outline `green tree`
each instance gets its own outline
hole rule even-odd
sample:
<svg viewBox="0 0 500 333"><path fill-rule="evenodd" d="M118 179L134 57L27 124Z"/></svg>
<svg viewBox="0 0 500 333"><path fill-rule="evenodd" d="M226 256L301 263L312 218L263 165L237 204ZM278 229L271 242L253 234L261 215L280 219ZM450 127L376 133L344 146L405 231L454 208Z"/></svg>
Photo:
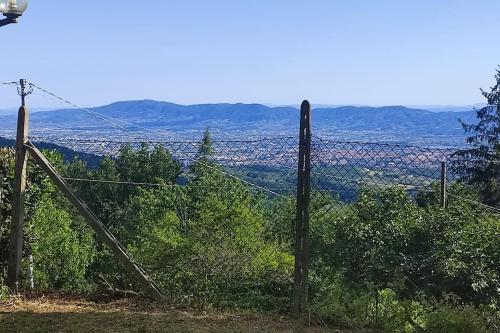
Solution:
<svg viewBox="0 0 500 333"><path fill-rule="evenodd" d="M139 148L135 149L129 144L122 146L116 158L103 158L96 169L89 169L86 163L76 159L66 167L66 174L70 177L96 180L96 182L75 182L73 185L77 191L104 223L111 227L119 220L124 211L124 207L128 202L130 198L137 194L141 187L149 183L156 183L175 184L181 170L179 164L165 148L159 145L152 147L144 142ZM125 183L133 183L146 184L142 186Z"/></svg>
<svg viewBox="0 0 500 333"><path fill-rule="evenodd" d="M204 132L203 137L193 163L191 166L191 178L198 179L196 178L202 177L207 174L214 173L216 166L213 162L212 164L212 159L214 154L213 143L209 129L207 128Z"/></svg>
<svg viewBox="0 0 500 333"><path fill-rule="evenodd" d="M50 196L44 195L30 222L30 243L34 260L34 275L36 288L40 290L86 291L91 287L88 281L88 269L92 263L95 256L94 240L92 234L81 218L73 216L63 207L59 206Z"/></svg>
<svg viewBox="0 0 500 333"><path fill-rule="evenodd" d="M483 95L486 99L488 105L476 112L478 120L478 124L469 124L462 122L463 127L468 134L467 141L472 148L460 151L456 154L457 160L454 165L455 170L466 183L476 186L480 189L482 200L490 205L500 206L500 68L495 75L496 83L489 91L481 90Z"/></svg>
<svg viewBox="0 0 500 333"><path fill-rule="evenodd" d="M0 208L1 212L0 229L0 278L4 275L7 265L7 261L10 225L12 213L12 205L15 157L15 150L8 148L2 148L0 151L0 162L3 176L2 187L0 194L2 196ZM51 194L55 192L55 187L50 180L44 171L39 168L30 158L27 167L27 187L25 195L25 215L26 221L29 221L35 213L44 195ZM57 152L49 151L44 151L45 155L56 168L62 168L63 164L63 156ZM31 253L30 243L25 241L23 250L26 255ZM29 239L31 236L27 227L24 231L24 239Z"/></svg>

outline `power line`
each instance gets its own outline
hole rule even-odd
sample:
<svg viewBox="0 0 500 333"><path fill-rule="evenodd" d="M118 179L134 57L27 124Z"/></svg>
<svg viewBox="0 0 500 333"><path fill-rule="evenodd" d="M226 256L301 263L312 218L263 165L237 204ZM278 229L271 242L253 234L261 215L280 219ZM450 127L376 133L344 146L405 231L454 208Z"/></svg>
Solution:
<svg viewBox="0 0 500 333"><path fill-rule="evenodd" d="M174 138L167 134L162 131L155 130L135 124L135 123L130 122L102 114L77 105L69 101L34 84L32 83L29 84L47 94L69 105L86 112L118 127L121 129L131 133L135 133L119 125L109 121L110 119L116 122L120 122L140 129L159 134L166 136L170 139ZM146 141L150 141L148 139L144 138ZM108 119L102 119L106 117Z"/></svg>
<svg viewBox="0 0 500 333"><path fill-rule="evenodd" d="M134 131L130 131L130 130L108 119L105 118L115 119L111 117L103 115L85 108L79 106L51 92L50 92L43 88L32 83L28 83L31 84L29 85L57 99L63 102L80 110L84 111L93 116L106 122L107 123L112 125L116 127L133 135L140 137ZM148 141L148 139L144 137L141 137L147 141Z"/></svg>

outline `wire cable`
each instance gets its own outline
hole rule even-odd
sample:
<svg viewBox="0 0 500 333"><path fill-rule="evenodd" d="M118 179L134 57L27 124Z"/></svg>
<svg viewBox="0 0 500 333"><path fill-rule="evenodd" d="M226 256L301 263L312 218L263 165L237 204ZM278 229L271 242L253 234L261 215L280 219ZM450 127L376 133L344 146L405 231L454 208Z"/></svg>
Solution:
<svg viewBox="0 0 500 333"><path fill-rule="evenodd" d="M462 200L471 204L477 205L487 209L496 213L500 213L500 208L498 208L482 203L481 202L465 198L461 196L456 195L449 193L446 194L449 196L458 199Z"/></svg>
<svg viewBox="0 0 500 333"><path fill-rule="evenodd" d="M119 125L114 123L114 122L119 122L123 124L129 125L134 127L154 133L160 134L165 136L170 139L176 139L163 131L160 131L141 126L131 122L109 116L84 108L73 103L59 96L54 93L50 92L43 88L33 83L29 83L30 85L39 90L65 103L76 108L86 112L107 122L116 126L125 131L136 134L136 133L125 128ZM114 121L112 122L108 120L110 119ZM106 117L108 119L102 119ZM146 141L150 141L147 138Z"/></svg>
<svg viewBox="0 0 500 333"><path fill-rule="evenodd" d="M53 93L46 90L46 89L42 88L39 86L32 83L29 83L31 86L57 99L67 104L85 112L99 119L100 119L109 124L116 127L133 135L139 137L137 133L126 128L114 122L106 118L108 118L116 120L114 118L100 114L83 107L77 105ZM149 141L146 137L141 137L147 141Z"/></svg>

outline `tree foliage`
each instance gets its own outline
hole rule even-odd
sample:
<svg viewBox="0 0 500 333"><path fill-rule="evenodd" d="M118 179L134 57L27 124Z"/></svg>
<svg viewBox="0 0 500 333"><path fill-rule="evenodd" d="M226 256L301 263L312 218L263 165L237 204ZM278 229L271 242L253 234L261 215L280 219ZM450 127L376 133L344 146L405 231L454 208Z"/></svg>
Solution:
<svg viewBox="0 0 500 333"><path fill-rule="evenodd" d="M483 201L492 205L500 206L500 69L498 69L495 77L496 83L489 91L481 90L483 95L487 101L487 105L476 112L478 120L476 124L461 123L468 135L467 142L471 147L456 154L457 160L454 166L455 171L462 177L462 180L479 188L481 192L481 197Z"/></svg>
<svg viewBox="0 0 500 333"><path fill-rule="evenodd" d="M115 157L104 158L93 168L80 160L64 162L62 156L54 152L44 152L63 175L81 181L70 181L72 186L133 256L174 301L191 305L286 310L290 302L293 271L293 228L295 220L295 199L291 197L272 197L257 192L245 183L226 174L226 170L216 163L210 133L206 131L190 168L184 170L165 148L144 144L137 148L125 144ZM399 188L364 189L356 200L346 203L336 197L313 192L311 203L311 299L313 306L325 319L344 324L374 326L392 332L423 332L427 323L435 330L444 327L470 327L456 310L461 307L474 314L479 306L497 309L500 286L499 216L470 203L484 195L484 187L474 188L468 185L453 184L450 190L466 200L450 200L448 210L441 210L436 192L422 193L415 198ZM117 262L114 256L96 239L42 171L30 162L27 198L27 218L25 258L30 254L34 256L35 286L40 291L53 290L80 292L104 288L123 289L136 288L135 282ZM13 153L0 154L7 163L7 171L4 177L2 215L10 216L13 173ZM5 266L8 228L4 217L0 237L2 270ZM442 304L433 301L445 299L454 294L458 305ZM432 315L437 308L443 315Z"/></svg>

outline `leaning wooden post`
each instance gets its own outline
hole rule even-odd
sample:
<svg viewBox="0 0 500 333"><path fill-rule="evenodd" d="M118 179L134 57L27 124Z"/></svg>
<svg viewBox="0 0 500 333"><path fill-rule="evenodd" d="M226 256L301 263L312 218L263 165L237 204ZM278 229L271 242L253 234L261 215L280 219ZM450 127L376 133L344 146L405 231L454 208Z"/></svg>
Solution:
<svg viewBox="0 0 500 333"><path fill-rule="evenodd" d="M18 112L17 134L16 141L15 173L14 178L12 218L11 225L8 263L7 284L11 291L17 291L18 284L21 270L21 265L23 250L24 213L26 182L27 152L25 148L25 144L28 140L28 134L29 114L24 102L24 94L23 97L23 102ZM24 89L25 80L21 80L21 85Z"/></svg>
<svg viewBox="0 0 500 333"><path fill-rule="evenodd" d="M63 195L72 203L74 207L93 229L120 261L124 266L137 280L145 289L145 292L158 301L163 301L164 297L158 287L149 277L143 269L137 264L133 260L124 247L88 207L68 185L65 180L61 177L50 163L45 157L31 142L27 142L25 146L34 160L46 173Z"/></svg>
<svg viewBox="0 0 500 333"><path fill-rule="evenodd" d="M294 284L294 295L293 310L296 315L302 314L308 307L308 281L309 259L309 213L310 191L311 155L311 106L308 101L304 101L301 106L300 119L299 147L298 170L297 195L297 205L295 235L295 261Z"/></svg>
<svg viewBox="0 0 500 333"><path fill-rule="evenodd" d="M445 161L441 161L441 173L440 194L440 206L443 210L447 208L447 165Z"/></svg>

